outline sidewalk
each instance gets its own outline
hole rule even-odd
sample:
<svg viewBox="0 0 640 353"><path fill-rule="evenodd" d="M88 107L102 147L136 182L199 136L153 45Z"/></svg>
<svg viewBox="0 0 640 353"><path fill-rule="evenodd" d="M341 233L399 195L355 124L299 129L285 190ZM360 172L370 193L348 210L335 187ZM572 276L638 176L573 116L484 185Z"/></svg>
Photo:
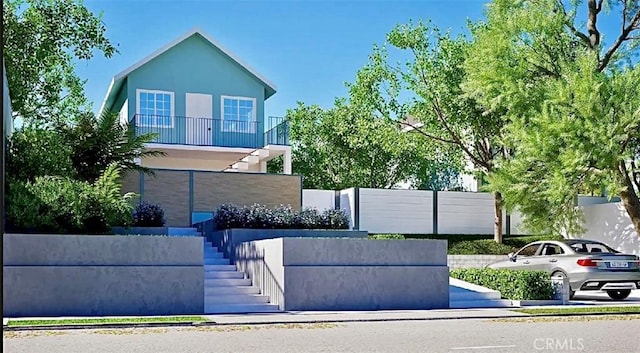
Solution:
<svg viewBox="0 0 640 353"><path fill-rule="evenodd" d="M60 320L62 325L47 326L9 327L13 330L40 329L47 329L51 330L69 328L115 328L207 325L255 325L278 324L298 324L356 322L407 321L440 320L485 319L514 318L519 317L523 318L535 316L626 315L622 313L606 313L586 314L582 313L566 314L528 314L512 311L518 308L489 308L485 309L448 309L424 310L363 311L319 312L293 312L245 314L193 315L204 318L205 322L194 323L187 321L143 323L87 324L74 324L62 323L62 320L85 319L137 319L166 317L168 316L128 316L106 317L43 317L3 318L3 327L10 321ZM577 305L543 306L527 306L526 309L545 308L585 308L591 305ZM607 305L624 307L633 306L640 306L638 303L624 303Z"/></svg>

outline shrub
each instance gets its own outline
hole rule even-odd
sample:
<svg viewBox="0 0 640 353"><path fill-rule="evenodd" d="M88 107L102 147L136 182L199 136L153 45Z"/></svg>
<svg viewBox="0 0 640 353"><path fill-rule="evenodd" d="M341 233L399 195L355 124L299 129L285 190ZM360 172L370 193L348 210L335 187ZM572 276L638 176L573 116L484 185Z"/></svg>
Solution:
<svg viewBox="0 0 640 353"><path fill-rule="evenodd" d="M93 184L64 177L48 176L35 178L33 182L12 181L7 194L7 223L11 229L20 231L62 233L81 233L94 234L108 232L113 225L129 224L131 217L132 207L128 200L134 195L130 193L123 196L120 192L119 173L117 167L113 166L108 168L98 180Z"/></svg>
<svg viewBox="0 0 640 353"><path fill-rule="evenodd" d="M457 269L450 272L451 277L499 291L503 298L514 300L549 300L553 298L553 285L550 280L550 276L547 272L541 271L515 270L499 269Z"/></svg>
<svg viewBox="0 0 640 353"><path fill-rule="evenodd" d="M465 240L457 242L453 242L449 243L449 247L448 254L467 255L482 254L505 255L512 251L512 247L508 245L496 243L494 240L488 239L484 239L480 240Z"/></svg>
<svg viewBox="0 0 640 353"><path fill-rule="evenodd" d="M219 230L234 228L275 229L349 229L349 221L344 211L332 210L327 210L321 213L317 209L311 208L305 208L297 212L290 207L286 206L280 206L273 208L257 204L241 207L234 205L224 204L217 208L214 217L215 228Z"/></svg>
<svg viewBox="0 0 640 353"><path fill-rule="evenodd" d="M372 234L367 237L370 239L375 239L379 240L388 239L405 239L405 237L403 235L399 234Z"/></svg>
<svg viewBox="0 0 640 353"><path fill-rule="evenodd" d="M132 226L141 227L161 227L165 225L164 211L160 205L156 204L151 204L146 202L142 202L136 206L133 215L133 221Z"/></svg>

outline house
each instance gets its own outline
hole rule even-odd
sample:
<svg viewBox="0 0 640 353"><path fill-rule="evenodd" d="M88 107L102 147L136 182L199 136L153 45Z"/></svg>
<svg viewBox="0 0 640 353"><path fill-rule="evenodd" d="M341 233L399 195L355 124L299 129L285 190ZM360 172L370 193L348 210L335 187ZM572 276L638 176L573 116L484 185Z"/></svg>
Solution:
<svg viewBox="0 0 640 353"><path fill-rule="evenodd" d="M288 137L289 130L287 121L282 118L264 116L264 102L276 93L276 86L201 30L196 28L186 33L113 77L99 112L108 111L119 112L123 123L129 122L136 133L154 132L158 135L148 148L165 152L165 156L146 158L138 162L149 168L180 170L243 172L267 173L266 162L282 155L284 160L283 174L291 174L291 150Z"/></svg>

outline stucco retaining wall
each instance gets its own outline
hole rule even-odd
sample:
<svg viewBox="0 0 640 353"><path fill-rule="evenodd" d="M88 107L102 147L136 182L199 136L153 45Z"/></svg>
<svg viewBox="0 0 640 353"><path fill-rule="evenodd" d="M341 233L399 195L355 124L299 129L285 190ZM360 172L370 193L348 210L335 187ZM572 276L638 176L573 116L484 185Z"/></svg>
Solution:
<svg viewBox="0 0 640 353"><path fill-rule="evenodd" d="M494 262L503 260L507 259L507 255L448 255L448 265L450 269L467 268L483 268L487 265Z"/></svg>
<svg viewBox="0 0 640 353"><path fill-rule="evenodd" d="M384 310L449 308L449 277L446 252L447 245L445 240L381 240L314 238L280 238L245 242L235 246L236 265L250 277L260 276L265 279L257 281L262 289L261 283L282 292L278 303L283 310Z"/></svg>
<svg viewBox="0 0 640 353"><path fill-rule="evenodd" d="M339 230L290 229L259 229L235 228L218 231L214 231L207 235L210 241L211 241L224 252L225 256L229 257L230 259L235 260L235 247L239 244L243 242L268 239L283 238L366 238L369 232L363 231Z"/></svg>
<svg viewBox="0 0 640 353"><path fill-rule="evenodd" d="M203 238L198 237L49 235L4 234L3 242L3 316L8 317L32 316L137 315L158 315L201 314L204 310Z"/></svg>

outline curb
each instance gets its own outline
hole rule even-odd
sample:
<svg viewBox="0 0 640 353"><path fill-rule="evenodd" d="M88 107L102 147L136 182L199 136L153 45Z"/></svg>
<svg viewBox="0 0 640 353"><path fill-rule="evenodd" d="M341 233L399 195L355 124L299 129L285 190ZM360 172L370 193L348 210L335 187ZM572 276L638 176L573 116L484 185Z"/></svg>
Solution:
<svg viewBox="0 0 640 353"><path fill-rule="evenodd" d="M570 313L548 314L524 314L504 316L505 315L463 316L441 317L411 318L373 318L351 319L334 319L302 320L292 321L278 320L258 322L253 321L239 322L226 322L218 323L214 321L198 322L173 322L151 323L130 323L108 324L78 324L56 325L14 326L3 325L3 331L67 330L99 329L153 328L174 327L228 326L249 325L256 326L275 325L298 324L342 323L371 322L415 321L473 320L504 319L520 319L554 317L570 317L603 316L640 315L638 312L620 312L608 313Z"/></svg>

